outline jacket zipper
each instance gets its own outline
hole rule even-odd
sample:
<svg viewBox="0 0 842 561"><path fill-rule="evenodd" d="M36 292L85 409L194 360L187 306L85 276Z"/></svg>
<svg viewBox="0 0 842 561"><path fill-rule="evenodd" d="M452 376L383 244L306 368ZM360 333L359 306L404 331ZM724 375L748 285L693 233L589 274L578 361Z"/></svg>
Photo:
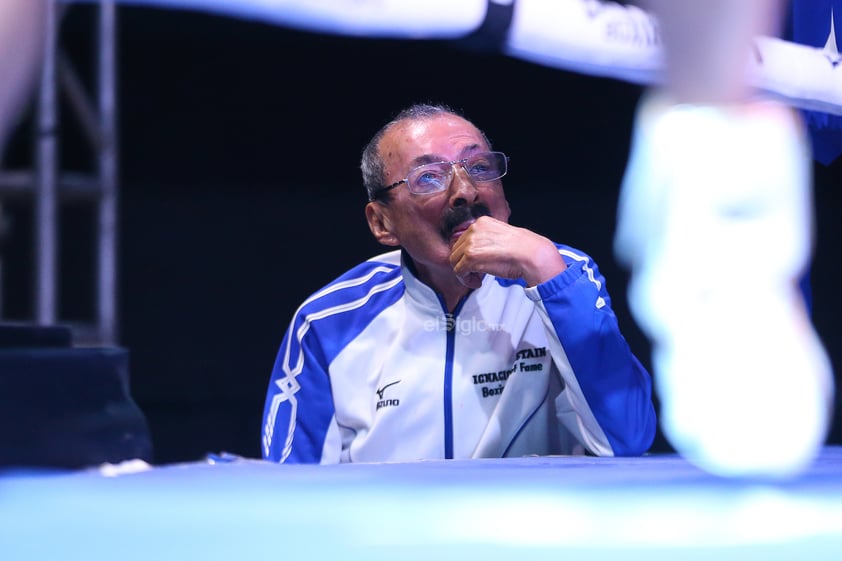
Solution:
<svg viewBox="0 0 842 561"><path fill-rule="evenodd" d="M446 329L446 352L445 361L443 394L444 398L444 435L445 459L453 459L454 455L453 446L454 448L452 394L453 362L455 351L455 339L456 335L455 320L465 301L465 298L462 299L452 313L448 312L445 304L439 296L444 312Z"/></svg>

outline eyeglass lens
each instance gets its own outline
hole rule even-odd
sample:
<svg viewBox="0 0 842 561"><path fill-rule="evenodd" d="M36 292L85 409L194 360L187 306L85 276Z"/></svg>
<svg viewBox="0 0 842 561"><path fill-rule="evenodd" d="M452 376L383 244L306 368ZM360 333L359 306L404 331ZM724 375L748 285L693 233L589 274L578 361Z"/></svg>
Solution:
<svg viewBox="0 0 842 561"><path fill-rule="evenodd" d="M491 181L501 178L506 172L506 159L504 154L497 152L488 152L473 155L463 160L452 162L442 162L426 164L413 169L407 177L408 186L411 192L418 194L423 194L437 192L445 189L449 183L452 175L454 164L461 164L470 176L477 181Z"/></svg>

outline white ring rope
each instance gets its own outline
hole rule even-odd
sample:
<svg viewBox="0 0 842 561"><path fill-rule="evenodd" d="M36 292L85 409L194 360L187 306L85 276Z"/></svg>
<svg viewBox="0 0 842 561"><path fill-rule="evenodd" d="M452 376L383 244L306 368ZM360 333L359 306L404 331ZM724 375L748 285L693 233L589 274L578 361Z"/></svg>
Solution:
<svg viewBox="0 0 842 561"><path fill-rule="evenodd" d="M503 50L506 55L560 69L647 85L656 84L660 78L662 61L657 21L652 15L636 7L603 0L487 0L505 6L515 2L513 19ZM482 24L487 8L486 0L117 0L122 4L149 5L165 8L190 9L249 19L315 32L364 37L455 40L463 37ZM756 42L759 58L751 63L750 73L752 84L764 93L796 107L842 115L842 66L836 48L818 49L775 38L761 37Z"/></svg>

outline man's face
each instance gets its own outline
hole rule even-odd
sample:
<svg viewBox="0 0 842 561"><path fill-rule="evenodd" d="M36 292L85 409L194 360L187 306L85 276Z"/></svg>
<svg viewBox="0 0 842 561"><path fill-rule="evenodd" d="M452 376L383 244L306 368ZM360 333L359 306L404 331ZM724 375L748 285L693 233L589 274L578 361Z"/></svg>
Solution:
<svg viewBox="0 0 842 561"><path fill-rule="evenodd" d="M422 279L428 282L440 274L453 274L449 259L453 243L478 216L487 215L507 222L510 212L500 180L485 182L473 182L462 166L453 166L452 180L445 190L433 194L417 195L410 192L405 183L392 190L392 200L386 205L373 203L381 214L383 225L392 237L377 237L383 243L402 246L413 259ZM385 164L387 185L405 178L411 169L429 162L461 160L475 153L490 150L481 133L469 122L455 115L445 114L430 118L399 123L383 136L378 149Z"/></svg>

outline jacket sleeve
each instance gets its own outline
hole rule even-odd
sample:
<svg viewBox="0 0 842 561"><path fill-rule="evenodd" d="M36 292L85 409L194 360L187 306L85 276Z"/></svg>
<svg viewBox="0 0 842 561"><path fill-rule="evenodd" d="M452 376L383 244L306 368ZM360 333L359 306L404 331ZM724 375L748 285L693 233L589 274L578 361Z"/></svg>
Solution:
<svg viewBox="0 0 842 561"><path fill-rule="evenodd" d="M599 455L630 456L645 453L653 442L657 425L651 392L651 377L631 350L619 328L603 278L595 262L586 254L565 246L557 246L568 266L567 270L547 282L527 290L527 295L537 303L548 332L553 360L561 374L565 388L562 397L572 411L574 419L568 421L590 452Z"/></svg>
<svg viewBox="0 0 842 561"><path fill-rule="evenodd" d="M348 428L341 429L337 419L331 376L331 363L377 315L400 298L404 290L399 263L381 259L372 259L354 268L306 300L298 309L286 333L278 353L270 380L263 414L261 448L264 459L290 463L337 463L344 460L343 455L349 443L342 440L352 436Z"/></svg>
<svg viewBox="0 0 842 561"><path fill-rule="evenodd" d="M340 446L336 446L335 454L330 454L331 440L331 426L335 424L333 401L326 361L315 336L309 329L310 324L303 311L299 310L289 327L279 350L270 379L263 413L261 446L263 459L289 463L321 463L335 455L334 459L327 461L338 461Z"/></svg>

